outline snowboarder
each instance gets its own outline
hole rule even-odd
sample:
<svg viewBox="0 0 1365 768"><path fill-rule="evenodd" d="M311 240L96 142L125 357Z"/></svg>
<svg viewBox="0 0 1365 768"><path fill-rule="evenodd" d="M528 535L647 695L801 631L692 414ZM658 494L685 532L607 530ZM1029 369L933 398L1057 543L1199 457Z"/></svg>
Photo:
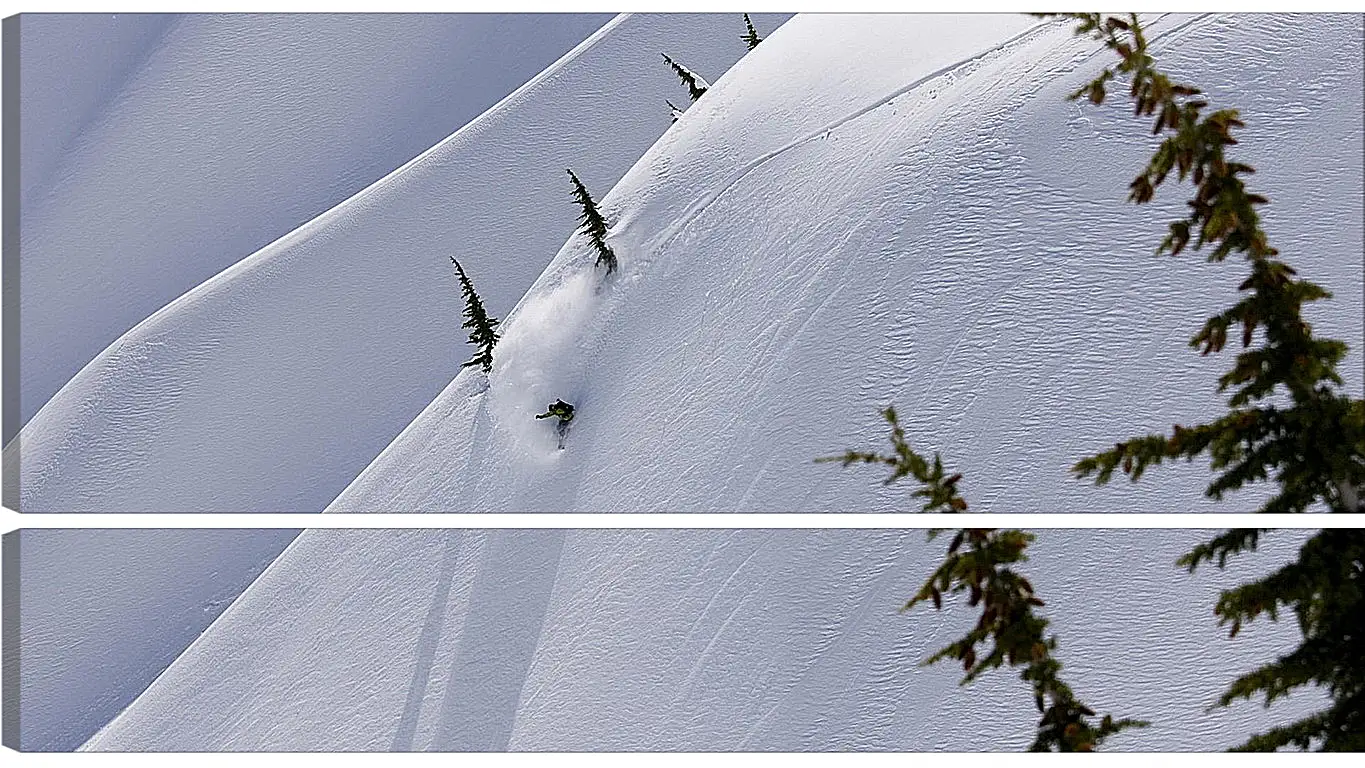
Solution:
<svg viewBox="0 0 1365 768"><path fill-rule="evenodd" d="M556 431L559 439L558 448L563 449L569 425L574 415L574 406L565 402L561 399L557 399L555 403L548 405L546 413L535 415L537 419L549 418L558 416L559 420Z"/></svg>

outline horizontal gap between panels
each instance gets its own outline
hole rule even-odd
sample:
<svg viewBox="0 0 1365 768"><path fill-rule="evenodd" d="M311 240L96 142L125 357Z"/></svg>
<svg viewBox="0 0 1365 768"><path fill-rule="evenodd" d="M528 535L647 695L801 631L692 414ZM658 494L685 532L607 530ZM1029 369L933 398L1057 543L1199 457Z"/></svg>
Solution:
<svg viewBox="0 0 1365 768"><path fill-rule="evenodd" d="M1127 529L1296 528L1365 528L1365 515L1291 514L955 514L625 514L544 513L504 514L124 514L19 514L5 509L3 530L76 528L83 529L293 529L304 528L363 529L534 529L538 528L641 529L914 529L984 527L1064 529L1081 528Z"/></svg>

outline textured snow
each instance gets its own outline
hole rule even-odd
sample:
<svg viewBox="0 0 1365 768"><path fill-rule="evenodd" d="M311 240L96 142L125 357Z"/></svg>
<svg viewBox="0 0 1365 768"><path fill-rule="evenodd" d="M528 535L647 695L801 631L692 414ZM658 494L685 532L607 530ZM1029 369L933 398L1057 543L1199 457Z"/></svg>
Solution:
<svg viewBox="0 0 1365 768"><path fill-rule="evenodd" d="M1222 404L1212 386L1229 357L1200 358L1184 344L1206 316L1232 303L1245 267L1150 254L1188 194L1172 188L1152 207L1125 203L1125 186L1154 143L1120 99L1100 110L1064 99L1108 60L1064 23L1014 17L814 15L784 25L722 77L673 127L658 101L681 90L656 53L663 48L709 73L738 57L728 16L650 16L621 18L494 110L397 173L181 297L106 349L51 401L6 451L19 461L18 506L23 511L263 511L496 511L885 511L907 508L904 492L810 459L883 440L878 408L896 404L914 441L964 472L975 510L1160 512L1209 510L1202 464L1165 470L1163 482L1095 490L1068 477L1071 463L1118 438L1204 417ZM1352 346L1341 368L1352 392L1362 389L1362 180L1361 17L1168 15L1150 20L1161 65L1242 111L1249 124L1237 155L1257 166L1270 237L1302 272L1337 294L1309 311L1317 329ZM449 253L459 254L505 333L491 377L457 367L466 358ZM563 168L573 166L603 203L623 270L607 284L595 283L585 239L575 236ZM530 417L561 396L579 408L568 450L556 453L550 424ZM1234 497L1222 510L1249 508L1255 499Z"/></svg>
<svg viewBox="0 0 1365 768"><path fill-rule="evenodd" d="M491 314L505 315L545 267L574 226L575 210L563 168L572 165L590 187L602 195L671 124L660 99L677 92L676 78L657 58L661 45L719 72L744 53L730 15L649 15L618 18L515 94L398 172L195 288L121 337L69 382L5 450L19 465L15 507L24 512L320 512L452 379L467 356L460 324L461 298L448 256L455 253L469 271ZM205 140L233 131L212 121L199 127ZM420 88L429 79L421 68L401 75ZM330 145L327 154L366 155L368 150ZM761 22L770 29L787 17L769 14ZM146 268L170 269L149 253ZM24 299L40 294L25 278ZM300 177L281 187L314 183ZM226 210L214 216L252 218Z"/></svg>
<svg viewBox="0 0 1365 768"><path fill-rule="evenodd" d="M1028 745L1035 717L1031 694L1013 672L995 671L967 689L957 687L960 668L916 665L974 620L965 604L950 600L945 613L898 611L946 546L942 540L925 544L923 531L670 530L380 531L307 530L145 693L84 746L88 750L1016 750ZM1210 532L1185 530L1041 531L1027 567L1058 633L1067 679L1095 709L1153 720L1151 729L1123 734L1110 745L1119 750L1216 750L1321 705L1316 694L1298 694L1266 711L1258 701L1206 712L1232 677L1294 643L1293 623L1254 625L1231 641L1210 614L1218 589L1284 561L1306 534L1273 532L1258 555L1191 577L1175 566L1176 557Z"/></svg>
<svg viewBox="0 0 1365 768"><path fill-rule="evenodd" d="M1093 42L1073 38L1070 24L1013 17L815 15L791 20L730 71L645 155L602 202L622 269L608 281L596 276L587 239L572 237L504 324L491 375L466 371L328 508L333 511L684 512L889 511L913 508L904 488L879 486L873 473L810 463L817 456L885 444L879 407L897 405L913 444L943 453L976 510L1022 512L1158 512L1250 509L1253 490L1219 506L1201 496L1210 474L1202 463L1163 470L1161 481L1096 489L1069 477L1070 464L1118 439L1204 418L1222 405L1213 383L1230 364L1229 355L1202 358L1185 344L1205 318L1235 301L1246 267L1151 255L1188 195L1176 188L1145 209L1124 202L1127 184L1155 143L1121 98L1101 110L1065 100L1107 61ZM1360 16L1166 15L1149 21L1160 65L1207 90L1214 105L1236 104L1249 124L1236 153L1259 169L1255 188L1268 196L1267 232L1299 271L1337 294L1308 311L1317 330L1351 345L1341 370L1351 391L1361 393L1365 272L1362 268L1362 20ZM551 427L531 416L557 397L577 406L567 451L556 451Z"/></svg>
<svg viewBox="0 0 1365 768"><path fill-rule="evenodd" d="M237 14L233 15L25 14L19 18L21 131L20 329L20 422L26 422L75 373L124 332L189 289L308 221L433 145L525 82L611 18L605 15L409 14ZM21 424L6 424L5 443Z"/></svg>
<svg viewBox="0 0 1365 768"><path fill-rule="evenodd" d="M913 440L963 472L974 511L1198 512L1207 471L1198 465L1099 491L1066 477L1073 459L1127 434L1203 417L1220 403L1211 385L1229 360L1200 358L1183 345L1205 315L1232 302L1241 267L1150 256L1184 190L1147 209L1123 203L1124 187L1153 145L1121 101L1100 109L1063 100L1107 60L1063 26L1020 16L815 16L790 21L729 71L672 127L661 99L682 95L659 50L717 74L742 53L731 17L622 17L505 102L393 175L181 296L108 347L53 398L4 452L20 465L22 511L320 511L393 511L890 511L912 507L905 487L879 488L876 473L810 465L812 457L881 443L880 405L897 404ZM949 749L1022 747L1032 724L1032 702L1012 674L960 690L953 669L914 667L966 615L896 614L937 552L915 532L314 532L303 535L205 632L204 606L236 591L284 540L196 548L172 538L126 546L137 588L98 605L103 570L73 567L28 609L54 629L31 640L66 670L25 684L51 706L26 708L36 743L69 748L159 677L87 746L100 749L817 749ZM1342 371L1354 393L1362 387L1362 32L1360 16L1151 16L1160 62L1248 119L1241 155L1258 167L1272 242L1338 297L1311 310L1316 329L1352 345ZM1033 560L1078 687L1095 707L1158 721L1156 728L1115 741L1123 749L1218 749L1314 703L1204 711L1233 674L1286 647L1294 627L1259 628L1227 643L1208 614L1217 586L1247 572L1184 578L1172 564L1198 532L1044 533ZM505 332L491 377L468 370L450 253L460 256ZM623 271L603 285L583 238L574 236L565 167L573 166L604 205ZM579 406L567 451L554 451L553 426L530 417L558 396ZM136 633L138 600L174 626ZM1287 557L1296 534L1285 534L1269 559ZM86 561L108 557L94 541L81 545ZM138 642L126 666L99 667ZM76 686L89 674L96 695L86 701Z"/></svg>
<svg viewBox="0 0 1365 768"><path fill-rule="evenodd" d="M132 701L259 575L299 532L284 530L24 530L6 535L18 538L18 602L5 607L16 612L21 638L18 680L5 683L17 687L16 705L20 715L18 743L6 745L27 751L74 750Z"/></svg>

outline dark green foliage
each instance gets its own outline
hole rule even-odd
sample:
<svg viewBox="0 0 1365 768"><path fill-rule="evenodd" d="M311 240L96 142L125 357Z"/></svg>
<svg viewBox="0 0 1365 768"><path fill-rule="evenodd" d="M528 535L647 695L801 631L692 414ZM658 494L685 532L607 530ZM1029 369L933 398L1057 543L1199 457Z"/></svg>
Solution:
<svg viewBox="0 0 1365 768"><path fill-rule="evenodd" d="M1301 312L1303 304L1331 297L1325 289L1298 277L1268 242L1255 208L1268 200L1246 190L1243 178L1255 169L1225 158L1225 148L1237 144L1231 130L1244 126L1234 109L1203 114L1208 105L1197 88L1174 83L1156 69L1136 14L1124 19L1077 13L1077 34L1093 37L1118 54L1120 62L1071 96L1102 104L1116 72L1130 76L1135 115L1156 117L1153 134L1168 133L1147 166L1130 185L1130 201L1148 203L1171 172L1196 186L1188 217L1171 223L1157 254L1211 246L1209 260L1219 262L1236 252L1250 262L1251 274L1238 288L1247 295L1227 310L1209 319L1189 343L1206 355L1223 350L1230 329L1240 329L1241 351L1218 385L1219 392L1230 392L1228 414L1189 429L1176 424L1171 434L1137 437L1077 463L1072 471L1103 485L1119 467L1135 482L1148 466L1179 458L1189 461L1207 452L1213 470L1222 472L1205 491L1212 499L1256 481L1273 480L1279 487L1260 512L1303 512L1319 502L1332 512L1365 513L1365 402L1344 395L1336 368L1347 348L1340 340L1316 338ZM1289 746L1327 750L1365 750L1365 602L1362 598L1365 534L1354 530L1323 530L1302 547L1297 560L1266 577L1223 592L1214 611L1233 636L1262 613L1276 621L1280 607L1293 610L1304 639L1294 651L1237 679L1220 698L1219 706L1261 695L1267 704L1302 686L1324 686L1332 699L1327 710L1252 737L1239 750L1267 751ZM1262 531L1238 528L1195 548L1180 561L1192 571L1204 561L1223 567L1230 556L1255 549Z"/></svg>
<svg viewBox="0 0 1365 768"><path fill-rule="evenodd" d="M1343 383L1335 368L1347 350L1343 341L1316 338L1301 312L1302 304L1330 297L1329 292L1297 275L1268 243L1255 208L1267 200L1246 190L1242 177L1253 172L1251 167L1225 159L1225 147L1237 144L1230 131L1243 125L1234 109L1206 113L1199 89L1174 83L1156 69L1135 14L1126 20L1085 13L1076 32L1100 40L1121 56L1116 71L1132 77L1131 93L1137 115L1157 115L1153 134L1169 133L1145 169L1130 185L1130 201L1146 204L1173 169L1181 182L1189 178L1197 189L1187 218L1174 222L1156 253L1179 254L1188 244L1194 251L1211 245L1210 262L1240 252L1251 265L1251 274L1239 289L1248 294L1226 311L1208 319L1189 344L1205 355L1223 350L1230 329L1240 328L1241 350L1231 370L1219 379L1219 392L1230 392L1228 414L1196 427L1175 426L1170 435L1147 435L1116 444L1114 448L1076 463L1075 474L1106 483L1118 467L1136 481L1150 465L1181 458L1189 461L1207 452L1213 469L1223 472L1206 490L1212 499L1253 482L1274 478L1281 487L1259 512L1303 512L1317 500L1338 512L1364 512L1360 489L1365 486L1365 401L1353 400L1337 389ZM1071 97L1102 103L1115 72L1108 69ZM1269 397L1288 394L1288 405L1269 405Z"/></svg>
<svg viewBox="0 0 1365 768"><path fill-rule="evenodd" d="M1062 665L1055 656L1057 637L1044 635L1049 622L1033 611L1044 605L1027 579L1010 566L1026 561L1025 549L1035 536L1019 530L963 529L955 533L945 559L901 610L907 610L927 600L941 610L943 594L968 593L968 605L982 609L976 625L957 641L952 642L921 663L925 665L948 659L960 661L965 674L961 684L969 684L984 672L1004 666L1023 667L1019 678L1029 683L1040 718L1030 751L1091 752L1107 737L1128 728L1147 726L1147 722L1129 719L1116 720L1107 714L1094 723L1095 712L1080 701L1060 676ZM939 454L930 462L908 445L894 408L887 407L882 414L891 427L892 455L847 450L842 456L818 458L818 462L883 464L893 468L886 485L911 475L922 486L913 495L926 499L922 512L953 513L965 511L968 505L956 488L963 475L946 476ZM941 531L930 531L931 539Z"/></svg>
<svg viewBox="0 0 1365 768"><path fill-rule="evenodd" d="M891 440L895 455L884 455L871 452L846 451L842 456L816 458L817 463L839 462L844 467L857 463L885 464L893 468L892 474L883 481L883 485L889 485L908 475L919 481L923 487L911 495L927 499L920 511L927 513L945 513L962 512L967 509L967 503L956 491L955 485L961 478L960 473L945 478L940 455L935 454L932 465L910 447L906 441L903 429L899 424L897 413L893 407L887 407L881 414L892 427Z"/></svg>
<svg viewBox="0 0 1365 768"><path fill-rule="evenodd" d="M474 357L460 367L481 366L485 373L491 371L493 349L500 337L495 331L500 321L488 315L470 280L457 259L452 255L451 259L457 269L458 276L466 304L464 315L466 319L462 326L471 330L467 341L478 349Z"/></svg>
<svg viewBox="0 0 1365 768"><path fill-rule="evenodd" d="M1246 190L1244 178L1253 168L1227 159L1224 149L1237 143L1231 132L1243 126L1235 109L1207 113L1199 89L1175 83L1156 70L1138 19L1074 13L1078 32L1106 44L1121 60L1071 96L1101 104L1115 75L1130 76L1136 116L1155 117L1153 135L1167 134L1151 160L1130 186L1130 201L1146 204L1172 172L1196 187L1188 216L1172 223L1156 254L1208 249L1214 263L1240 253L1250 264L1250 276L1238 289L1246 295L1228 310L1209 319L1189 343L1206 355L1223 350L1230 331L1240 330L1242 350L1218 387L1229 394L1229 412L1206 424L1134 438L1076 464L1072 471L1103 485L1120 469L1136 482L1150 465L1208 454L1217 477L1206 491L1213 498L1259 480L1279 486L1261 512L1302 512L1319 503L1334 512L1365 512L1365 402L1342 394L1336 367L1347 351L1341 341L1315 338L1301 311L1303 304L1331 297L1323 288L1299 278L1268 243L1255 208L1267 200ZM1239 750L1310 749L1365 750L1365 531L1324 529L1303 546L1296 560L1266 577L1222 592L1213 612L1234 637L1252 620L1293 612L1304 638L1295 650L1233 681L1217 706L1261 696L1267 704L1307 685L1327 691L1332 701L1325 710L1250 738ZM1139 723L1104 718L1098 726L1074 718L1090 714L1059 681L1049 659L1056 637L1042 641L1044 623L1030 608L1040 605L1027 582L1006 567L1021 560L1030 536L1022 532L968 529L958 533L945 560L906 607L928 600L940 606L943 591L970 592L970 605L994 603L970 633L928 660L961 659L969 682L982 670L1003 664L1028 664L1022 676L1053 698L1037 700L1044 714L1034 749L1092 747L1110 733ZM958 474L946 479L937 456L932 464L908 448L893 410L887 409L895 455L854 452L824 460L886 464L894 469L888 483L910 474L920 482L925 511L950 512L967 508L957 491ZM1254 551L1265 531L1234 528L1191 550L1179 562L1192 571L1205 562L1221 568L1236 554ZM994 633L997 646L980 661L975 647Z"/></svg>
<svg viewBox="0 0 1365 768"><path fill-rule="evenodd" d="M1322 687L1332 697L1329 708L1290 724L1253 736L1236 751L1270 751L1286 746L1327 751L1365 751L1365 531L1357 529L1321 530L1302 546L1297 559L1264 578L1222 592L1214 610L1222 625L1230 625L1230 634L1236 636L1246 624L1264 614L1274 622L1283 608L1294 614L1304 639L1297 648L1234 681L1218 700L1221 707L1240 699L1262 698L1267 705L1302 686ZM1187 554L1180 562L1192 571L1205 562L1216 562L1220 567L1232 553L1256 549L1258 531L1238 530L1229 532Z"/></svg>
<svg viewBox="0 0 1365 768"><path fill-rule="evenodd" d="M696 101L704 95L709 87L709 83L698 75L675 61L666 54L661 54L665 61L673 70L688 89L692 102Z"/></svg>
<svg viewBox="0 0 1365 768"><path fill-rule="evenodd" d="M617 267L617 258L606 242L608 228L605 220L586 188L570 168L568 172L574 186L574 197L582 209L580 216L581 231L588 235L597 253L596 266L605 265L609 276Z"/></svg>
<svg viewBox="0 0 1365 768"><path fill-rule="evenodd" d="M747 32L739 38L748 45L748 50L752 51L763 40L758 35L747 13L746 12L743 16Z"/></svg>

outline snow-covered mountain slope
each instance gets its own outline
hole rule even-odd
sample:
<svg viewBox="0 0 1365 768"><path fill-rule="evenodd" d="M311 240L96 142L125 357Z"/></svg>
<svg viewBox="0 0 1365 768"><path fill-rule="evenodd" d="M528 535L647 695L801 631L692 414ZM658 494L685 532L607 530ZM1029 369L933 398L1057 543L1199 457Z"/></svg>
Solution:
<svg viewBox="0 0 1365 768"><path fill-rule="evenodd" d="M1189 191L1163 190L1160 204L1139 208L1125 202L1126 187L1156 143L1120 96L1102 109L1065 100L1110 60L1096 43L1073 38L1070 23L981 17L815 15L794 18L724 76L634 167L603 201L621 271L603 281L585 236L572 237L506 322L491 376L466 370L328 509L336 511L889 511L915 508L904 487L881 487L874 472L810 464L813 457L886 443L878 409L895 403L914 445L942 452L977 510L1025 512L1164 512L1214 509L1201 493L1210 476L1202 464L1163 469L1160 481L1097 490L1068 476L1071 463L1119 438L1205 418L1223 405L1213 388L1231 356L1203 358L1185 346L1204 318L1233 303L1246 267L1151 255ZM1235 155L1258 168L1254 187L1272 201L1265 214L1267 232L1293 265L1337 296L1308 310L1317 330L1351 345L1341 369L1352 392L1361 392L1365 271L1362 267L1362 18L1357 15L1171 15L1149 19L1159 66L1208 91L1212 104L1239 108L1248 124ZM531 417L558 397L578 406L566 451L556 451L551 425ZM1217 509L1236 512L1252 500L1235 497Z"/></svg>
<svg viewBox="0 0 1365 768"><path fill-rule="evenodd" d="M26 751L75 750L143 691L274 559L299 532L284 530L24 530L7 534L6 557L17 557L17 601L5 605L20 632L17 680L7 681L6 704L20 713L16 743L5 745ZM18 697L8 699L11 684Z"/></svg>
<svg viewBox="0 0 1365 768"><path fill-rule="evenodd" d="M1030 742L1035 716L1031 695L1015 673L999 670L962 689L954 665L916 666L975 620L963 601L949 600L947 613L897 612L944 549L943 540L926 544L922 531L677 530L381 531L307 530L149 689L82 748L96 750L1019 750ZM1040 531L1027 567L1057 631L1067 679L1095 709L1152 720L1152 728L1123 734L1110 745L1119 750L1216 750L1321 705L1317 696L1297 696L1266 711L1257 701L1210 713L1206 709L1234 676L1294 644L1293 623L1254 625L1231 641L1210 614L1218 590L1285 561L1306 534L1290 530L1268 536L1262 551L1221 573L1212 568L1187 577L1174 560L1209 532L1188 530Z"/></svg>
<svg viewBox="0 0 1365 768"><path fill-rule="evenodd" d="M605 15L391 14L24 15L18 18L21 176L19 338L22 362L16 383L24 423L73 375L124 332L189 289L306 222L427 149L520 86L611 18ZM21 424L5 424L5 443Z"/></svg>
<svg viewBox="0 0 1365 768"><path fill-rule="evenodd" d="M670 125L665 96L677 100L681 86L658 56L665 49L708 76L721 72L744 53L736 15L644 15L616 19L517 92L407 166L175 300L107 348L36 415L6 452L20 463L17 488L7 489L23 512L319 512L449 383L467 356L459 290L448 257L459 256L493 314L502 316L519 300L572 230L576 214L564 168L571 166L602 195ZM366 155L369 150L333 142L312 148L309 154ZM404 88L422 89L430 78L419 71L403 75ZM766 31L787 17L767 14L754 19ZM155 258L137 269L163 269ZM368 66L361 56L348 66Z"/></svg>

